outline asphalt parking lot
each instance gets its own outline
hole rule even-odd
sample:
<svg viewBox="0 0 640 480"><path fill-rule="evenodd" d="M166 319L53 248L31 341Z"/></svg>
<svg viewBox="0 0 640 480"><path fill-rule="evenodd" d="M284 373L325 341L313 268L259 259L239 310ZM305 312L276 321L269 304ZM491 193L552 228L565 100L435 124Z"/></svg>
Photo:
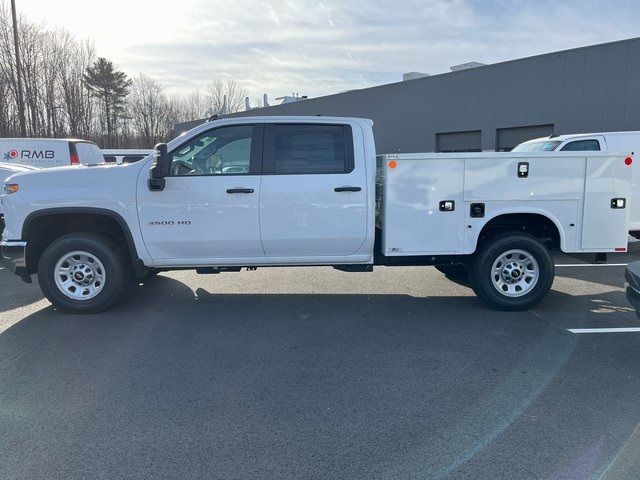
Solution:
<svg viewBox="0 0 640 480"><path fill-rule="evenodd" d="M553 290L544 302L528 313L491 312L465 287L453 284L433 268L380 268L372 273L345 273L326 268L260 269L255 272L202 276L187 271L163 274L132 289L126 302L112 311L92 316L67 316L53 310L35 285L27 285L0 269L0 479L86 478L269 479L306 478L385 479L465 478L474 479L638 479L640 455L640 333L573 334L569 329L640 326L623 293L623 266L559 266Z"/></svg>

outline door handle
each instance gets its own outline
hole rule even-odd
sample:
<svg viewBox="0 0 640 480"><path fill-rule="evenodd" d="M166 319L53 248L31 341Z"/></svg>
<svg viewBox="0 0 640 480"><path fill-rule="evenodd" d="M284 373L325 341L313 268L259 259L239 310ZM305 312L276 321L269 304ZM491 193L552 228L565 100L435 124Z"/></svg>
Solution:
<svg viewBox="0 0 640 480"><path fill-rule="evenodd" d="M338 187L334 188L334 191L337 192L357 192L361 191L361 187L345 186L343 187Z"/></svg>
<svg viewBox="0 0 640 480"><path fill-rule="evenodd" d="M228 189L225 191L229 194L234 194L238 193L249 194L254 193L254 189L248 188L231 188L233 189Z"/></svg>

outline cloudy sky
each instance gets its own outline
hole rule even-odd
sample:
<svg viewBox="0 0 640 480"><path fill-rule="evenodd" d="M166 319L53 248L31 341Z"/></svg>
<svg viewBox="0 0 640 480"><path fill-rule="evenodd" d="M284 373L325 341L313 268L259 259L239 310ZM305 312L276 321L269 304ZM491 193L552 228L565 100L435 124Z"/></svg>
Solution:
<svg viewBox="0 0 640 480"><path fill-rule="evenodd" d="M316 96L401 80L402 72L419 71L433 74L448 71L449 66L473 60L490 63L546 52L640 36L640 0L370 0L208 0L16 0L18 10L30 19L64 27L80 37L93 38L99 55L109 57L131 76L143 72L162 82L169 91L184 92L203 87L213 78L234 78L255 97L268 92L271 98L298 92L302 95Z"/></svg>

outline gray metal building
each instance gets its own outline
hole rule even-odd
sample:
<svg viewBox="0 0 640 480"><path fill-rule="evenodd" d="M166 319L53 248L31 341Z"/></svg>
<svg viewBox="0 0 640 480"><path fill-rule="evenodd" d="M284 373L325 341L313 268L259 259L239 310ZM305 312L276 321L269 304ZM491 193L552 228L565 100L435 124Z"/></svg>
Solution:
<svg viewBox="0 0 640 480"><path fill-rule="evenodd" d="M509 150L523 140L552 134L640 130L640 37L632 39L557 52L411 80L238 113L229 116L258 115L312 115L365 117L374 120L378 153L437 151ZM203 121L176 125L176 133L180 133Z"/></svg>

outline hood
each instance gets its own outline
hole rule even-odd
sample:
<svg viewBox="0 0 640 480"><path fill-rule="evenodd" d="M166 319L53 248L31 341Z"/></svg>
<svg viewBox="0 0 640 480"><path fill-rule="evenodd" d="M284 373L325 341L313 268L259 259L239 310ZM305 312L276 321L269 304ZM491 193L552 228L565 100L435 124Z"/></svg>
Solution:
<svg viewBox="0 0 640 480"><path fill-rule="evenodd" d="M139 162L135 164L118 165L112 164L86 165L80 165L57 167L42 169L31 169L17 172L5 180L5 183L13 182L23 185L41 185L50 188L54 188L59 185L77 185L84 181L90 181L100 183L107 183L131 177L135 178L145 162Z"/></svg>
<svg viewBox="0 0 640 480"><path fill-rule="evenodd" d="M146 167L147 162L141 162L134 164L126 165L70 166L51 168L28 172L15 174L6 179L4 183L15 183L19 185L18 195L25 201L38 208L46 208L63 205L82 204L90 205L94 203L127 201L135 197L137 179L141 169Z"/></svg>

